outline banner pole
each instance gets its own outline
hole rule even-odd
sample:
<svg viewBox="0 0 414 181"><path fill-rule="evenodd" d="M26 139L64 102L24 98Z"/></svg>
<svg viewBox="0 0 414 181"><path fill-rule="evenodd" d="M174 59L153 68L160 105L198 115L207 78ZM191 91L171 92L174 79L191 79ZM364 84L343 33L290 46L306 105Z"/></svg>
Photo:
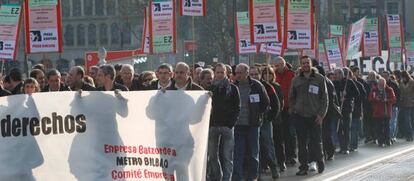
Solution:
<svg viewBox="0 0 414 181"><path fill-rule="evenodd" d="M192 46L193 44L192 51L193 56L192 54L192 59L193 69L195 66L195 18L196 17L192 16L192 36L193 42Z"/></svg>
<svg viewBox="0 0 414 181"><path fill-rule="evenodd" d="M249 52L248 57L248 65L251 66L251 54Z"/></svg>
<svg viewBox="0 0 414 181"><path fill-rule="evenodd" d="M265 61L266 67L269 66L271 55L268 53L266 53L266 58L265 59L266 63ZM266 71L266 77L267 75L266 79L261 78L264 80L268 79L269 75L269 70ZM270 80L266 81L269 82L270 82Z"/></svg>
<svg viewBox="0 0 414 181"><path fill-rule="evenodd" d="M2 64L1 65L1 76L4 77L4 69L5 59L1 59Z"/></svg>

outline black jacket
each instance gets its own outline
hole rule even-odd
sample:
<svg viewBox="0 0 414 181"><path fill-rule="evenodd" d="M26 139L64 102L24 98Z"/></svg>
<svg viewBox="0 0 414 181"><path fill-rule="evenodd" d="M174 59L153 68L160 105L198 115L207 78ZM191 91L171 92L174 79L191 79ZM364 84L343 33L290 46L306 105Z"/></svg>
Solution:
<svg viewBox="0 0 414 181"><path fill-rule="evenodd" d="M112 89L109 91L113 91L117 89L123 91L128 91L128 88L123 85L119 84L115 82L114 81ZM99 87L95 90L98 91L108 91L106 90L105 90L104 86L100 86L102 87Z"/></svg>
<svg viewBox="0 0 414 181"><path fill-rule="evenodd" d="M63 85L65 84L60 83L60 87L59 91L71 91L71 89L67 86ZM42 92L51 92L49 89L49 85L47 85L43 88Z"/></svg>
<svg viewBox="0 0 414 181"><path fill-rule="evenodd" d="M336 93L334 83L333 85L332 81L325 77L327 87L329 102L328 109L327 113L325 117L327 119L335 118L338 119L342 117L339 103L338 98Z"/></svg>
<svg viewBox="0 0 414 181"><path fill-rule="evenodd" d="M21 94L22 94L23 82L20 83L16 85L16 86L11 92L12 95Z"/></svg>
<svg viewBox="0 0 414 181"><path fill-rule="evenodd" d="M284 106L284 101L283 103L284 98L282 90L280 84L279 84L276 82L270 82L270 83L275 89L277 95L279 99L280 108L279 110L279 114L277 116L275 122L274 120L274 124L278 124L282 123L281 114L282 110L283 112Z"/></svg>
<svg viewBox="0 0 414 181"><path fill-rule="evenodd" d="M280 112L280 101L275 89L271 84L263 80L259 81L263 84L266 90L267 94L269 98L270 104L269 108L266 112L264 121L274 121L279 114Z"/></svg>
<svg viewBox="0 0 414 181"><path fill-rule="evenodd" d="M248 76L248 81L251 89L249 95L259 95L260 101L258 102L253 102L253 103L249 101L249 125L252 126L260 126L263 120L263 115L268 108L270 100L263 85L259 81L252 79ZM241 99L249 99L249 97L241 97ZM237 85L240 83L236 80L235 85Z"/></svg>
<svg viewBox="0 0 414 181"><path fill-rule="evenodd" d="M12 95L11 92L8 92L10 91L3 89L0 85L0 97L2 97Z"/></svg>
<svg viewBox="0 0 414 181"><path fill-rule="evenodd" d="M83 91L94 91L97 89L92 85L87 83L82 80L82 84L81 89ZM74 91L78 91L74 89L75 88L70 87L71 90Z"/></svg>
<svg viewBox="0 0 414 181"><path fill-rule="evenodd" d="M133 79L132 82L131 87L127 87L129 91L134 91L145 90L149 90L147 86L146 88L141 82L140 84L139 80ZM125 86L126 87L121 79L121 83L119 83L115 81L115 83L117 83Z"/></svg>
<svg viewBox="0 0 414 181"><path fill-rule="evenodd" d="M356 97L354 103L354 109L352 114L352 118L361 118L363 110L363 103L367 100L368 94L365 89L363 84L362 83L358 81L354 81L355 85L356 85L359 92L360 93L359 96Z"/></svg>
<svg viewBox="0 0 414 181"><path fill-rule="evenodd" d="M229 128L233 128L239 118L240 108L241 107L240 102L240 95L238 87L231 83L230 84L230 92L227 94L226 88L221 88L217 86L212 85L209 89L213 94L212 99L212 106L210 118L210 127L225 126Z"/></svg>
<svg viewBox="0 0 414 181"><path fill-rule="evenodd" d="M145 90L158 90L158 86L159 80L155 80L154 82L153 80L149 86L145 87ZM169 80L171 81L171 85L175 85L175 83L173 79ZM170 86L165 89L167 90L172 90L172 87Z"/></svg>
<svg viewBox="0 0 414 181"><path fill-rule="evenodd" d="M353 112L354 102L354 101L359 95L360 94L356 85L355 86L355 82L352 80L343 79L343 80L338 81L334 81L334 84L340 105L342 105L342 115L344 116ZM344 97L344 101L342 103L342 98L344 94L344 89L346 93Z"/></svg>
<svg viewBox="0 0 414 181"><path fill-rule="evenodd" d="M398 83L396 83L396 82L392 80L388 80L386 83L388 86L392 88L395 94L396 99L396 103L393 105L398 105L400 101L401 93Z"/></svg>
<svg viewBox="0 0 414 181"><path fill-rule="evenodd" d="M205 90L202 87L195 83L193 81L191 78L189 78L188 83L186 89L187 90ZM170 86L170 87L166 89L168 90L177 90L176 86L175 88L175 83L177 82L173 81Z"/></svg>

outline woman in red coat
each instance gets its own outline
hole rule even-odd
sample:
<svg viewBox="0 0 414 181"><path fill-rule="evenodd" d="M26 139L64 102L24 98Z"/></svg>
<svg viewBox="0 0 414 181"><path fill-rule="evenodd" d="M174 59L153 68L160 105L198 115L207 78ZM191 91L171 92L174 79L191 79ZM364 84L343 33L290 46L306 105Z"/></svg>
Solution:
<svg viewBox="0 0 414 181"><path fill-rule="evenodd" d="M385 144L390 145L389 124L390 118L392 114L392 105L396 102L396 98L392 88L388 87L384 78L381 77L378 82L378 86L373 88L369 94L368 98L372 105L372 115L375 123L376 123L378 143L379 147L385 147Z"/></svg>

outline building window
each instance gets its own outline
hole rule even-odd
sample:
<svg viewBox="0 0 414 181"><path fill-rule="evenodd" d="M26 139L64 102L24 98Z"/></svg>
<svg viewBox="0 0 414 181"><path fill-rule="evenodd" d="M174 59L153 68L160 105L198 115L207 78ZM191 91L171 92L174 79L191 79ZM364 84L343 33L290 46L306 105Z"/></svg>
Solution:
<svg viewBox="0 0 414 181"><path fill-rule="evenodd" d="M116 45L114 44L119 44L120 31L119 28L118 24L114 23L111 26L111 44Z"/></svg>
<svg viewBox="0 0 414 181"><path fill-rule="evenodd" d="M398 5L399 7L399 3L397 2L389 2L387 5L388 8L387 9L388 14L399 14L398 9L399 11Z"/></svg>
<svg viewBox="0 0 414 181"><path fill-rule="evenodd" d="M122 29L122 33L121 38L122 36L122 44L131 44L131 33L130 24L126 23L125 23Z"/></svg>
<svg viewBox="0 0 414 181"><path fill-rule="evenodd" d="M91 16L93 13L93 0L84 0L84 15L89 16Z"/></svg>
<svg viewBox="0 0 414 181"><path fill-rule="evenodd" d="M108 28L106 24L101 24L99 28L99 34L100 44L102 45L106 45L108 44L107 31Z"/></svg>
<svg viewBox="0 0 414 181"><path fill-rule="evenodd" d="M96 45L96 35L97 37L96 30L96 26L94 24L90 24L88 27L88 44L91 45Z"/></svg>
<svg viewBox="0 0 414 181"><path fill-rule="evenodd" d="M70 1L61 1L62 5L61 3L62 9L62 16L65 17L69 17L70 15Z"/></svg>
<svg viewBox="0 0 414 181"><path fill-rule="evenodd" d="M73 8L72 10L73 16L78 17L76 16L81 16L81 0L73 0Z"/></svg>
<svg viewBox="0 0 414 181"><path fill-rule="evenodd" d="M74 44L74 29L72 25L66 25L64 34L64 38L65 42L64 40L65 45L69 46L73 46Z"/></svg>
<svg viewBox="0 0 414 181"><path fill-rule="evenodd" d="M104 1L102 0L95 0L95 15L100 16L104 15Z"/></svg>
<svg viewBox="0 0 414 181"><path fill-rule="evenodd" d="M115 15L116 5L116 4L115 0L107 0L106 9L107 7L107 15L111 16Z"/></svg>
<svg viewBox="0 0 414 181"><path fill-rule="evenodd" d="M81 46L85 45L85 29L84 25L81 24L77 26L77 45L81 45Z"/></svg>

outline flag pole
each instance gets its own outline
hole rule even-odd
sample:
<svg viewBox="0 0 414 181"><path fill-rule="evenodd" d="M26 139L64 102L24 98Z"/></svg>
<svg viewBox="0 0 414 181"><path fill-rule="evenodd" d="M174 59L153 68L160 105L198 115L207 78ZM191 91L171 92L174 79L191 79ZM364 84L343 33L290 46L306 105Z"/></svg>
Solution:
<svg viewBox="0 0 414 181"><path fill-rule="evenodd" d="M192 40L193 38L192 46L193 44L192 49L192 59L193 69L195 66L195 18L196 17L192 16Z"/></svg>

